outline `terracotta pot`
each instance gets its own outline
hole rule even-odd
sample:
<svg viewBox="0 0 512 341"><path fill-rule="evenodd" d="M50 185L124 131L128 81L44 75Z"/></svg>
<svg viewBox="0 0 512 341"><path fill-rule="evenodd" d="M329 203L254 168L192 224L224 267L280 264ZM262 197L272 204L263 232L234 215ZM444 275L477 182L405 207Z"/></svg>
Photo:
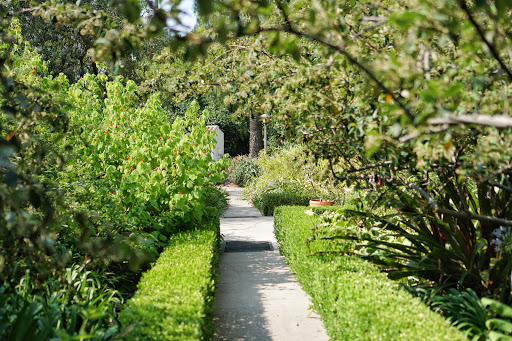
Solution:
<svg viewBox="0 0 512 341"><path fill-rule="evenodd" d="M327 206L331 206L333 205L333 201L329 200L315 199L313 199L309 201L310 207L318 207Z"/></svg>

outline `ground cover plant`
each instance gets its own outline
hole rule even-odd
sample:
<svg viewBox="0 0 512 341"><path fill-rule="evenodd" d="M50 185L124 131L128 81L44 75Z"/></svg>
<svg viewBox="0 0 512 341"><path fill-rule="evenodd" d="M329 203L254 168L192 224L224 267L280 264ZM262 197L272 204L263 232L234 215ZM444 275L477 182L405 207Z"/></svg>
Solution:
<svg viewBox="0 0 512 341"><path fill-rule="evenodd" d="M312 298L314 308L320 314L331 340L349 340L353 339L370 340L378 339L387 340L405 339L410 340L465 340L464 335L455 328L450 326L442 317L429 310L418 298L414 298L404 290L399 290L398 283L390 280L377 267L353 255L338 256L339 245L332 246L328 241L314 238L313 227L320 222L318 216L312 210L309 215L304 212L310 209L306 207L281 206L274 213L276 236L279 242L281 250L302 287Z"/></svg>

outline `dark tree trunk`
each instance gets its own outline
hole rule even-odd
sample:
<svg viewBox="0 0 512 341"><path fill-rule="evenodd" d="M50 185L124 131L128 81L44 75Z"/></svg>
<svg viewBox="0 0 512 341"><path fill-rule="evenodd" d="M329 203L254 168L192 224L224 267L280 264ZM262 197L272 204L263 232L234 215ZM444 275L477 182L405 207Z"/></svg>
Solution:
<svg viewBox="0 0 512 341"><path fill-rule="evenodd" d="M252 157L258 157L259 152L263 149L263 140L262 127L262 123L259 119L258 115L251 110L250 120L249 135L249 155Z"/></svg>

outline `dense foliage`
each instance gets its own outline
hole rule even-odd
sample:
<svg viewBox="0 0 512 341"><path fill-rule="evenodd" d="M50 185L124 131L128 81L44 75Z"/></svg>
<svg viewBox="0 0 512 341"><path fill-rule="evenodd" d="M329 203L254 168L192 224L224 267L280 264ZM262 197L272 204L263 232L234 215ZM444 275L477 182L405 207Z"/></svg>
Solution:
<svg viewBox="0 0 512 341"><path fill-rule="evenodd" d="M292 191L280 191L278 192L264 193L255 201L253 203L263 215L268 216L272 216L276 208L280 206L308 206L311 199L310 195L303 193L299 193Z"/></svg>
<svg viewBox="0 0 512 341"><path fill-rule="evenodd" d="M354 196L351 190L340 186L339 182L329 176L330 170L328 162L320 160L314 160L309 157L308 152L308 147L302 143L277 149L272 155L262 154L255 162L259 169L258 175L243 192L243 195L257 205L263 195L270 193L293 192L299 195L309 196L311 199L318 198L329 200L333 200L339 203L343 202L346 196Z"/></svg>
<svg viewBox="0 0 512 341"><path fill-rule="evenodd" d="M48 76L48 66L21 36L20 26L14 21L2 21L3 28L1 102L3 110L0 117L2 158L1 204L4 213L0 228L1 239L0 276L2 281L1 338L81 338L108 339L119 333L121 326L118 320L119 309L128 293L116 291L115 287L130 287L123 282L129 277L129 271L136 271L156 256L176 232L197 227L203 219L218 219L218 214L225 206L225 196L211 188L211 184L223 181L226 175L221 170L225 162L213 163L210 154L215 137L206 131L207 113L199 114L197 105L192 103L184 118L177 119L171 124L163 111L157 93L146 98L140 95L134 82L119 77L112 79L105 75L84 75L74 84L70 84L64 75Z"/></svg>
<svg viewBox="0 0 512 341"><path fill-rule="evenodd" d="M233 158L230 165L228 170L229 180L241 187L245 187L257 176L259 172L259 168L254 161L256 161L253 157L246 155L241 155Z"/></svg>
<svg viewBox="0 0 512 341"><path fill-rule="evenodd" d="M364 257L380 265L393 277L447 294L450 288L471 289L479 296L490 295L502 302L511 303L512 188L510 95L512 80L510 60L512 3L500 0L465 0L435 1L426 0L340 1L283 0L263 1L197 1L197 8L204 25L191 34L176 33L169 23L179 15L178 0L167 11L148 1L149 10L142 14L138 1L126 1L123 6L124 24L115 28L103 12L72 4L44 3L27 11L61 27L71 28L93 39L90 61L109 61L121 69L131 50L147 39L165 32L169 48L155 59L136 105L142 111L156 101L144 102L154 83L166 78L166 86L179 102L196 93L207 94L217 87L225 96L223 101L228 111L250 118L251 145L261 146L259 114L269 113L294 140L299 136L309 145L310 157L327 161L334 179L366 196L355 209L340 212L336 222L351 227L351 234L336 236L365 246ZM56 189L72 181L62 178L61 168L68 155L60 151L66 139L78 140L80 135L65 113L69 108L67 84L62 77L47 77L48 65L29 60L18 78L11 76L18 56L12 58L13 36L7 30L13 11L2 2L0 9L2 110L9 122L2 120L1 159L2 186L0 207L5 213L2 223L4 256L24 254L27 269L41 263L41 271L64 267L71 256L59 241L62 226L82 226L87 236L96 218L70 209L71 204ZM130 165L125 144L115 154L102 152L93 171L101 178L94 181L81 173L79 179L109 186L111 193L101 197L119 213L128 208L135 227L150 227L160 233L161 221L136 210L139 196L151 212L155 199L139 192L124 203L120 193L128 190ZM102 116L120 105L114 91L133 93L130 83L120 79L109 85L101 77L94 82L102 89L87 89L98 96L98 91L109 92L106 102L99 101ZM98 144L126 138L104 125L105 134L90 141ZM173 201L197 219L202 213L182 202L178 193L155 206ZM160 166L156 157L148 164L131 164L136 177ZM164 216L182 225L189 219L176 212ZM145 151L138 144L134 155L140 159ZM113 225L101 223L101 231L112 231ZM192 179L189 195L201 184ZM198 63L188 62L201 53L205 58ZM19 280L23 270L9 266L7 270L16 272ZM127 176L127 182L116 182L112 176ZM123 243L122 239L107 238L110 243ZM158 171L145 179L161 177ZM94 155L83 153L83 157L94 159ZM15 262L8 258L3 264Z"/></svg>
<svg viewBox="0 0 512 341"><path fill-rule="evenodd" d="M507 56L511 47L509 34L511 6L503 1L445 1L440 3L423 0L341 2L277 1L270 3L229 2L223 5L240 13L237 17L211 16L212 28L207 34L226 45L213 44L205 63L196 67L189 84L199 89L218 83L230 93L225 101L244 110L258 109L283 122L293 136L300 133L310 145L313 158L325 158L331 164L333 177L368 193L369 204L365 212L356 214L358 225L377 226L395 237L392 241L371 240L376 250L367 257L380 264L395 277L414 277L429 286L472 288L480 295L493 295L509 302L512 263L508 257L512 199L510 184L510 142L509 91L512 75ZM377 213L367 209L376 205L394 208L394 212L382 210Z"/></svg>

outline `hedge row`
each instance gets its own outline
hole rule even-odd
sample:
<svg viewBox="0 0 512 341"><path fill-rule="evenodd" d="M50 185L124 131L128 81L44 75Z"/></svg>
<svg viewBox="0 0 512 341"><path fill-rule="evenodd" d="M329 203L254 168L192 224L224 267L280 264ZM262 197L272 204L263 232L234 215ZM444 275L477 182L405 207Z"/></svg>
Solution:
<svg viewBox="0 0 512 341"><path fill-rule="evenodd" d="M260 198L252 199L255 206L263 215L268 216L272 216L276 208L280 206L304 206L308 205L311 198L311 196L307 194L298 194L298 193L283 191L285 192L274 192L266 193L262 194Z"/></svg>
<svg viewBox="0 0 512 341"><path fill-rule="evenodd" d="M320 314L331 340L465 340L464 335L454 327L450 326L443 317L433 312L418 299L399 289L397 283L390 280L372 264L361 259L354 255L328 254L311 255L330 248L325 240L306 241L312 236L311 227L318 222L318 216L305 214L306 207L296 207L284 206L278 208L274 215L276 236L279 242L281 251L285 256L302 287L312 298L315 310Z"/></svg>
<svg viewBox="0 0 512 341"><path fill-rule="evenodd" d="M143 275L133 298L128 301L126 309L121 313L121 321L127 328L123 339L130 340L210 340L213 335L213 325L212 321L214 305L215 275L220 246L219 222L217 218L216 221L207 223L199 229L192 231L184 231L172 236L169 245L160 255L153 267Z"/></svg>

